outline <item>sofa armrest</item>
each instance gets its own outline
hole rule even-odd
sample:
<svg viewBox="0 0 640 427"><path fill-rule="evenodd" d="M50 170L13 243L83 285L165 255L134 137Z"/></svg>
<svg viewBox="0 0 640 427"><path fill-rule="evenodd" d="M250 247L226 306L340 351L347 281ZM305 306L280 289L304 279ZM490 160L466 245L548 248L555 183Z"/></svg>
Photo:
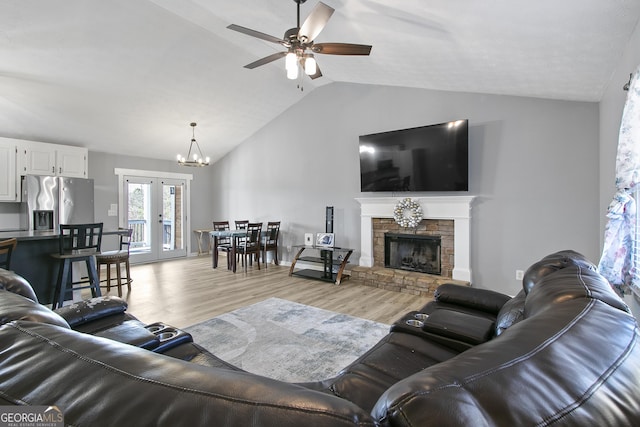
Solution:
<svg viewBox="0 0 640 427"><path fill-rule="evenodd" d="M443 284L436 289L434 297L436 301L463 306L490 313L497 314L501 308L511 297L501 293L484 289L473 288L452 284Z"/></svg>
<svg viewBox="0 0 640 427"><path fill-rule="evenodd" d="M68 425L207 426L268 426L291 427L307 426L360 427L377 425L369 412L340 397L246 372L223 368L213 368L168 357L140 348L50 325L27 322L14 322L0 327L0 354L10 356L0 358L0 382L2 393L1 401L16 405L26 402L52 402L64 409L64 420Z"/></svg>
<svg viewBox="0 0 640 427"><path fill-rule="evenodd" d="M477 345L490 340L494 333L495 326L495 322L488 319L475 316L465 313L448 310L436 310L424 320L422 328L423 331L468 343L472 345Z"/></svg>
<svg viewBox="0 0 640 427"><path fill-rule="evenodd" d="M11 271L0 268L0 290L4 289L5 290L20 295L33 301L38 302L37 296L28 281L21 276Z"/></svg>
<svg viewBox="0 0 640 427"><path fill-rule="evenodd" d="M429 316L417 311L413 311L408 313L400 319L391 325L390 332L401 333L406 333L415 335L425 340L447 347L456 351L457 352L462 352L471 348L475 345L467 342L438 333L433 333L423 328L424 324L424 318ZM423 320L417 321L416 315L420 315Z"/></svg>
<svg viewBox="0 0 640 427"><path fill-rule="evenodd" d="M70 327L74 327L98 319L125 312L128 306L126 302L120 298L113 296L103 296L77 302L70 305L59 308L54 311L66 320Z"/></svg>

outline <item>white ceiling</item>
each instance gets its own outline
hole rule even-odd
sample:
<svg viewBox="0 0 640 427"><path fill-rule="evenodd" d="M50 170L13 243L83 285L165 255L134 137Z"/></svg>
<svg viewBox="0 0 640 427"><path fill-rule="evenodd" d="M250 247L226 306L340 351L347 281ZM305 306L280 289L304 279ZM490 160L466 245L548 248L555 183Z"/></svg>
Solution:
<svg viewBox="0 0 640 427"><path fill-rule="evenodd" d="M346 82L587 101L599 101L638 21L640 10L639 0L322 0L336 11L315 42L343 42L374 45L370 57L316 55L324 76L313 81L305 77L302 93L285 75L283 59L249 71L242 66L284 48L225 28L232 23L278 37L296 24L296 3L292 0L6 0L0 1L0 136L86 146L91 150L173 160L178 152L185 154L191 135L190 122L197 121L196 137L206 155L219 158L319 86L333 82ZM303 22L318 0L309 0L300 7ZM610 82L622 86L625 82Z"/></svg>

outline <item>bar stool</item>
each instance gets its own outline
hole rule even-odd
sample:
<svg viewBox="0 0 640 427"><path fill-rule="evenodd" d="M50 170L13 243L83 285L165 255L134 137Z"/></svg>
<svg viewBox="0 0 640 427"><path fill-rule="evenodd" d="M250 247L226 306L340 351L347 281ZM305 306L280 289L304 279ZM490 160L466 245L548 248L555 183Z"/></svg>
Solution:
<svg viewBox="0 0 640 427"><path fill-rule="evenodd" d="M0 268L3 268L10 271L10 265L12 253L15 249L17 244L17 238L12 238L0 241Z"/></svg>
<svg viewBox="0 0 640 427"><path fill-rule="evenodd" d="M98 280L95 257L100 251L102 237L103 223L93 223L89 224L59 224L59 253L51 255L59 261L58 278L53 298L52 310L62 306L67 292L82 289L91 289L93 297L101 296L99 278ZM75 262L84 262L87 268L88 280L73 281L72 267ZM74 285L89 283L88 284L89 285L74 287Z"/></svg>
<svg viewBox="0 0 640 427"><path fill-rule="evenodd" d="M101 282L101 266L106 265L106 281L107 293L111 288L111 267L115 265L116 271L116 283L118 290L118 296L122 297L122 266L124 263L125 271L125 278L124 282L127 286L128 290L131 291L130 262L129 264L131 238L133 229L128 229L118 228L119 242L119 250L102 252L96 256L98 281Z"/></svg>

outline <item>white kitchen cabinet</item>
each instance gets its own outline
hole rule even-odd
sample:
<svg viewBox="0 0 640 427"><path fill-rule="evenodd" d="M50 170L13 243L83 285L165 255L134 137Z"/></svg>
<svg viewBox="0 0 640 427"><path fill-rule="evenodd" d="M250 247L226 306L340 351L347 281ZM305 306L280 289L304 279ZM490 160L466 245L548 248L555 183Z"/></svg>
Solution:
<svg viewBox="0 0 640 427"><path fill-rule="evenodd" d="M27 142L20 149L21 153L20 154L23 158L23 166L21 171L21 175L55 175L56 165L56 150L48 144L43 144Z"/></svg>
<svg viewBox="0 0 640 427"><path fill-rule="evenodd" d="M85 148L0 137L0 202L21 202L20 194L21 176L28 175L43 175L88 178L88 150Z"/></svg>
<svg viewBox="0 0 640 427"><path fill-rule="evenodd" d="M0 138L0 201L4 202L8 201L13 202L18 200L18 196L16 166L16 159L17 147L14 140L6 138Z"/></svg>
<svg viewBox="0 0 640 427"><path fill-rule="evenodd" d="M56 149L56 174L60 176L82 178L87 178L88 151L86 148L78 147L72 147L68 146Z"/></svg>
<svg viewBox="0 0 640 427"><path fill-rule="evenodd" d="M24 141L22 145L18 148L20 153L18 161L20 175L46 175L72 177L83 178L87 178L88 151L86 148L36 142L28 141Z"/></svg>

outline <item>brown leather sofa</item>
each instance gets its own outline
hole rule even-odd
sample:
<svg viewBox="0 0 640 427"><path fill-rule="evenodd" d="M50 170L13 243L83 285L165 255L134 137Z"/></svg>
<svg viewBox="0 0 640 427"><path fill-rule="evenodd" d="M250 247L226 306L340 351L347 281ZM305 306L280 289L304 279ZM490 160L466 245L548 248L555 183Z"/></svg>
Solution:
<svg viewBox="0 0 640 427"><path fill-rule="evenodd" d="M441 285L434 301L398 320L380 342L334 378L315 383L290 384L254 375L225 363L193 342L189 335L163 324L145 325L126 312L126 304L118 298L93 299L54 312L39 304L29 285L21 277L0 270L0 405L57 405L63 412L66 424L80 426L344 426L617 426L640 425L640 353L637 324L625 305L588 260L573 251L562 251L546 257L527 270L521 292L513 298L495 292L452 285ZM172 332L165 340L161 330Z"/></svg>

